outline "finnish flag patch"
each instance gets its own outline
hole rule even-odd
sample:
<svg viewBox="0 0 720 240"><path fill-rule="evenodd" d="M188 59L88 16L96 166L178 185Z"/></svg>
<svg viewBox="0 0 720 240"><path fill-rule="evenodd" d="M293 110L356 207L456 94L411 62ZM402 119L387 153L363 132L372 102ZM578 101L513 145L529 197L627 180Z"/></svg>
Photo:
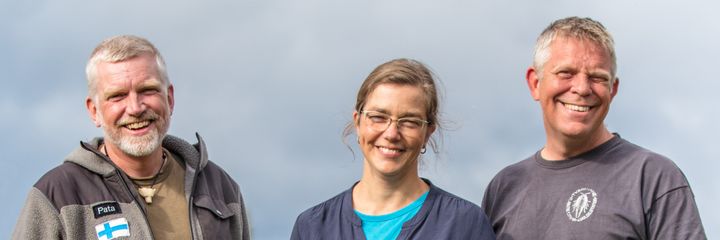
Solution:
<svg viewBox="0 0 720 240"><path fill-rule="evenodd" d="M127 220L124 218L118 218L116 219L110 220L95 226L95 229L99 240L106 240L115 239L121 237L129 237L130 235L129 226Z"/></svg>

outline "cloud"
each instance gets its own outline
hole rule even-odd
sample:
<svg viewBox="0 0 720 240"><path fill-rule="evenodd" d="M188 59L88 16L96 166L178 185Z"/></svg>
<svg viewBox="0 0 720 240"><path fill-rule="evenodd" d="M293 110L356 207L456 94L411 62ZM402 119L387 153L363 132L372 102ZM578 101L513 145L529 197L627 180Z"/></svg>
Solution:
<svg viewBox="0 0 720 240"><path fill-rule="evenodd" d="M176 93L176 105L170 132L192 141L197 130L207 140L211 159L220 164L239 182L246 198L256 239L287 239L297 213L346 189L361 175L362 156L356 151L356 160L339 138L342 129L351 116L356 90L371 69L387 60L400 57L416 58L428 64L444 83L444 118L449 121L442 158L427 157L422 173L447 190L479 204L486 184L497 171L538 151L545 140L539 107L529 96L524 77L536 35L554 19L571 15L589 16L601 20L616 37L621 87L606 122L609 128L636 143L671 157L685 172L692 185L706 227L717 225L720 219L708 213L717 212L718 189L711 184L717 164L710 156L718 156L715 120L720 116L714 91L720 83L712 78L720 48L710 40L720 37L716 24L720 18L712 12L719 5L711 0L676 3L601 1L570 3L560 1L540 2L426 1L376 1L342 2L316 0L312 1L266 1L152 2L134 1L112 2L0 2L0 26L8 36L0 39L0 69L3 73L0 107L5 163L28 171L6 168L0 171L2 191L14 193L3 206L4 217L0 217L0 235L9 235L27 190L40 175L57 164L80 141L101 134L87 118L82 102L85 96L84 64L91 50L101 39L118 34L138 34L154 42L165 56ZM705 227L710 236L720 235L719 231Z"/></svg>

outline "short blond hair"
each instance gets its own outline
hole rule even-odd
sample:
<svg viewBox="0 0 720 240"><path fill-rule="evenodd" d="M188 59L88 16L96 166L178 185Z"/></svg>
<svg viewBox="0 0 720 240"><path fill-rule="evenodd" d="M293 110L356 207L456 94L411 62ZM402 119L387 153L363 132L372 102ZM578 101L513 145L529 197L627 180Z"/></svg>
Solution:
<svg viewBox="0 0 720 240"><path fill-rule="evenodd" d="M164 60L156 47L152 43L145 39L137 36L129 35L121 35L108 38L103 41L94 49L86 66L86 75L88 87L88 96L95 101L97 76L97 67L98 63L103 62L113 63L127 60L143 54L149 54L155 57L158 72L162 81L165 85L169 84L169 80Z"/></svg>
<svg viewBox="0 0 720 240"><path fill-rule="evenodd" d="M608 52L611 58L611 73L613 77L612 82L616 73L616 56L614 46L614 41L611 35L601 23L590 18L568 17L563 19L557 20L552 23L541 33L536 42L533 59L533 67L541 74L539 75L542 79L542 69L544 65L550 57L549 47L556 38L560 37L591 41L597 44Z"/></svg>

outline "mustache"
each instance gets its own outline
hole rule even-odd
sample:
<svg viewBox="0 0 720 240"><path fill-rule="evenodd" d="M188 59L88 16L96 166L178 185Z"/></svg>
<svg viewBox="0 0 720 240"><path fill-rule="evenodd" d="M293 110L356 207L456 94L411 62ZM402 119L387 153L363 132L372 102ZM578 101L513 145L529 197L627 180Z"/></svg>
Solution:
<svg viewBox="0 0 720 240"><path fill-rule="evenodd" d="M139 117L135 117L131 116L124 117L116 121L116 126L122 126L133 123L145 121L154 121L160 118L158 114L151 110L146 110L146 111L142 113Z"/></svg>

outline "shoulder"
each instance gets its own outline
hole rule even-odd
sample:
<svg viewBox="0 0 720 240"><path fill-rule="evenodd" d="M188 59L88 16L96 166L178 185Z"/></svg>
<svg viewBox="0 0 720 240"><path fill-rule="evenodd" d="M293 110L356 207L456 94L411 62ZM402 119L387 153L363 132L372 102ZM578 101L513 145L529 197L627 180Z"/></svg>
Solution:
<svg viewBox="0 0 720 240"><path fill-rule="evenodd" d="M239 184L223 169L211 161L207 161L207 163L200 171L195 180L197 183L196 194L208 192L210 195L217 196L223 196L229 202L241 201L241 192ZM186 174L191 174L194 172L186 170Z"/></svg>
<svg viewBox="0 0 720 240"><path fill-rule="evenodd" d="M299 215L297 219L297 223L309 223L321 221L327 221L328 218L334 218L335 216L339 216L342 209L343 202L347 194L351 194L347 191L343 191L343 192L327 200L308 209L304 211Z"/></svg>
<svg viewBox="0 0 720 240"><path fill-rule="evenodd" d="M230 174L229 174L221 167L212 161L208 160L207 163L200 171L205 178L215 179L215 181L218 181L227 182L228 184L237 185L237 184Z"/></svg>
<svg viewBox="0 0 720 240"><path fill-rule="evenodd" d="M34 187L44 193L47 193L55 191L70 191L82 187L91 178L98 178L98 175L77 164L69 162L66 162L48 171L35 183Z"/></svg>
<svg viewBox="0 0 720 240"><path fill-rule="evenodd" d="M436 186L432 189L435 195L435 201L439 204L443 206L450 206L456 209L463 211L469 210L480 209L477 205L471 202L453 194L446 191Z"/></svg>
<svg viewBox="0 0 720 240"><path fill-rule="evenodd" d="M461 221L486 221L486 217L483 210L479 206L474 203L455 195L435 186L432 190L433 198L433 208L439 210L439 215L446 215L441 218L449 219L457 219Z"/></svg>
<svg viewBox="0 0 720 240"><path fill-rule="evenodd" d="M616 159L620 159L628 164L638 165L641 170L644 177L673 179L678 180L684 180L685 179L684 175L678 166L669 158L663 155L640 146L623 139L622 143L618 145L618 149L614 152L618 155Z"/></svg>
<svg viewBox="0 0 720 240"><path fill-rule="evenodd" d="M533 171L537 170L537 164L534 160L536 153L521 161L506 167L497 173L495 177L490 181L485 190L482 202L482 206L485 212L492 218L496 210L501 206L509 203L508 198L512 201L512 197L527 190L528 186L530 186L529 182L533 181Z"/></svg>
<svg viewBox="0 0 720 240"><path fill-rule="evenodd" d="M212 161L208 160L207 164L203 167L200 171L209 175L228 179L234 181L230 175L221 167Z"/></svg>
<svg viewBox="0 0 720 240"><path fill-rule="evenodd" d="M689 184L684 174L681 170L672 160L665 156L634 144L624 139L617 147L609 157L619 164L614 167L620 169L630 175L637 177L644 196L650 201L657 199L672 191L685 188L689 188Z"/></svg>
<svg viewBox="0 0 720 240"><path fill-rule="evenodd" d="M534 165L534 154L527 158L506 167L501 170L494 176L489 185L489 187L492 186L499 187L503 185L512 185L516 182L525 182L525 179L530 176Z"/></svg>
<svg viewBox="0 0 720 240"><path fill-rule="evenodd" d="M66 162L44 174L34 185L34 189L37 190L37 194L41 194L58 209L62 208L63 206L77 204L82 204L87 201L96 196L96 194L89 194L88 192L98 188L98 185L102 185L102 176L90 171L83 167L74 163Z"/></svg>
<svg viewBox="0 0 720 240"><path fill-rule="evenodd" d="M500 171L498 173L495 177L501 177L512 176L520 174L524 174L528 172L533 165L535 164L534 159L535 154L533 154L525 159L510 165L504 168Z"/></svg>
<svg viewBox="0 0 720 240"><path fill-rule="evenodd" d="M612 153L625 156L627 158L637 159L642 160L655 161L658 163L671 163L670 159L660 154L640 146L629 141L625 139L620 139L616 145L611 149Z"/></svg>
<svg viewBox="0 0 720 240"><path fill-rule="evenodd" d="M350 190L347 190L330 199L327 200L302 212L297 218L293 228L291 239L306 239L341 238L343 232L350 233L347 231L343 231L340 229L346 229L351 226L350 222L343 220L343 203L350 193Z"/></svg>
<svg viewBox="0 0 720 240"><path fill-rule="evenodd" d="M483 210L477 205L469 201L441 189L437 187L433 187L427 201L431 204L428 209L424 210L427 217L421 220L423 223L423 232L434 239L447 239L451 236L455 236L463 239L495 239L489 220Z"/></svg>

